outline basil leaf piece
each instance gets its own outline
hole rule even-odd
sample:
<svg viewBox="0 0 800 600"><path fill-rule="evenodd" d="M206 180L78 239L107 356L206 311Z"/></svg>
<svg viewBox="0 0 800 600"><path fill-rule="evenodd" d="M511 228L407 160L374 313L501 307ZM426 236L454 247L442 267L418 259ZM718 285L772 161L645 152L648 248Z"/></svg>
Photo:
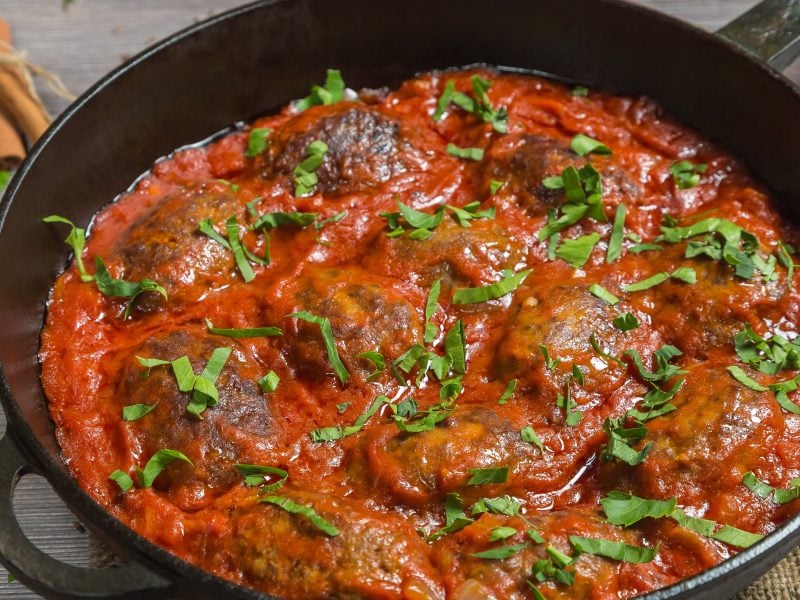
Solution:
<svg viewBox="0 0 800 600"><path fill-rule="evenodd" d="M634 329L638 328L640 325L637 318L631 312L626 312L613 319L612 323L620 330L624 332Z"/></svg>
<svg viewBox="0 0 800 600"><path fill-rule="evenodd" d="M121 492L122 493L126 493L132 489L134 483L131 477L126 473L120 470L116 470L108 476L108 479L114 481L118 486Z"/></svg>
<svg viewBox="0 0 800 600"><path fill-rule="evenodd" d="M437 404L425 410L417 411L413 415L405 416L400 413L399 409L395 409L395 413L393 416L395 423L399 430L408 433L417 433L434 430L437 424L447 419L453 411L452 403L448 400L444 400ZM412 416L416 420L411 420ZM446 390L443 386L442 390Z"/></svg>
<svg viewBox="0 0 800 600"><path fill-rule="evenodd" d="M446 147L447 153L458 158L469 159L477 161L481 161L484 156L484 150L481 148L470 147L464 148L459 147L452 143L448 143Z"/></svg>
<svg viewBox="0 0 800 600"><path fill-rule="evenodd" d="M595 246L600 238L600 234L596 233L592 233L580 237L576 239L565 239L555 252L556 256L569 263L572 267L577 269L582 267L588 260Z"/></svg>
<svg viewBox="0 0 800 600"><path fill-rule="evenodd" d="M561 360L551 358L550 354L546 346L542 345L539 345L539 348L543 356L545 361L545 365L548 370L554 370L560 364Z"/></svg>
<svg viewBox="0 0 800 600"><path fill-rule="evenodd" d="M646 518L656 519L668 516L676 509L676 498L665 500L648 500L618 491L611 491L600 501L608 521L613 524L628 527Z"/></svg>
<svg viewBox="0 0 800 600"><path fill-rule="evenodd" d="M292 105L298 112L302 112L315 105L329 105L337 103L343 100L344 96L345 84L339 70L332 69L328 69L326 75L326 80L324 86L320 86L316 85L312 86L310 95L296 102Z"/></svg>
<svg viewBox="0 0 800 600"><path fill-rule="evenodd" d="M669 516L681 526L696 532L703 536L718 540L740 548L746 548L761 540L763 535L747 532L727 525L723 525L717 529L718 525L715 521L711 520L688 516L681 508L676 508Z"/></svg>
<svg viewBox="0 0 800 600"><path fill-rule="evenodd" d="M670 278L679 280L689 284L694 284L697 280L696 273L694 269L689 267L680 267L671 273Z"/></svg>
<svg viewBox="0 0 800 600"><path fill-rule="evenodd" d="M438 306L438 301L441 288L441 280L437 279L432 285L427 298L425 309L425 319L424 342L427 343L432 343L436 337L437 329L431 320Z"/></svg>
<svg viewBox="0 0 800 600"><path fill-rule="evenodd" d="M707 164L694 164L687 160L683 160L674 163L668 168L676 184L679 189L689 189L698 185L700 180L700 175L707 170Z"/></svg>
<svg viewBox="0 0 800 600"><path fill-rule="evenodd" d="M545 451L544 445L536 432L532 426L528 425L523 428L520 432L520 436L522 441L534 444L544 455Z"/></svg>
<svg viewBox="0 0 800 600"><path fill-rule="evenodd" d="M299 504L286 497L276 496L272 495L259 499L259 503L273 504L292 514L299 514L305 516L312 524L329 537L334 537L339 535L339 530L334 526L316 513L313 507Z"/></svg>
<svg viewBox="0 0 800 600"><path fill-rule="evenodd" d="M287 316L302 320L319 326L330 364L342 384L346 384L350 377L346 368L340 359L334 338L331 324L329 319L317 316L307 311L298 311Z"/></svg>
<svg viewBox="0 0 800 600"><path fill-rule="evenodd" d="M626 204L620 203L617 207L612 227L612 231L609 240L606 257L606 261L609 265L620 258L622 253L622 245L624 234L624 227L626 215Z"/></svg>
<svg viewBox="0 0 800 600"><path fill-rule="evenodd" d="M450 363L454 372L461 374L465 373L466 365L466 351L465 334L463 322L459 319L448 332L445 336L444 342L445 354L450 359Z"/></svg>
<svg viewBox="0 0 800 600"><path fill-rule="evenodd" d="M434 122L439 122L443 118L447 108L451 101L455 90L455 81L451 79L447 81L443 90L437 102L436 110L434 112L432 116Z"/></svg>
<svg viewBox="0 0 800 600"><path fill-rule="evenodd" d="M509 471L509 467L493 467L491 468L479 468L469 469L468 471L472 476L467 482L467 486L473 486L489 484L505 483L508 477Z"/></svg>
<svg viewBox="0 0 800 600"><path fill-rule="evenodd" d="M445 526L424 538L428 542L432 542L447 534L460 530L474 522L474 520L465 514L463 503L458 493L448 493L445 500Z"/></svg>
<svg viewBox="0 0 800 600"><path fill-rule="evenodd" d="M765 374L774 375L783 370L788 369L795 370L800 368L800 338L790 341L785 337L779 334L772 335L768 338L763 338L757 334L746 324L744 329L734 336L734 347L738 356L744 363Z"/></svg>
<svg viewBox="0 0 800 600"><path fill-rule="evenodd" d="M239 224L236 217L232 215L226 221L226 231L229 244L237 267L245 282L250 282L256 277L246 255L239 233Z"/></svg>
<svg viewBox="0 0 800 600"><path fill-rule="evenodd" d="M194 467L192 461L182 453L178 451L170 449L161 449L152 456L147 463L144 468L138 471L140 487L144 488L148 488L152 487L153 482L164 469L176 460L182 461Z"/></svg>
<svg viewBox="0 0 800 600"><path fill-rule="evenodd" d="M517 534L518 530L512 527L500 526L492 529L489 536L489 541L492 542L497 541L504 540Z"/></svg>
<svg viewBox="0 0 800 600"><path fill-rule="evenodd" d="M592 347L596 354L606 361L612 361L625 368L625 362L622 360L610 354L605 350L603 348L598 340L595 331L590 336L589 340Z"/></svg>
<svg viewBox="0 0 800 600"><path fill-rule="evenodd" d="M507 182L495 180L491 180L490 184L489 189L491 195L495 195Z"/></svg>
<svg viewBox="0 0 800 600"><path fill-rule="evenodd" d="M603 424L603 430L609 439L601 449L601 460L606 461L616 459L631 466L636 466L643 463L654 443L649 442L640 450L634 449L631 444L637 443L646 437L647 429L641 425L626 429L624 423L625 418L613 418L607 417Z"/></svg>
<svg viewBox="0 0 800 600"><path fill-rule="evenodd" d="M258 380L257 383L262 391L262 392L267 393L271 393L275 392L280 382L280 377L272 370L271 370Z"/></svg>
<svg viewBox="0 0 800 600"><path fill-rule="evenodd" d="M311 195L314 191L319 180L315 172L322 164L325 155L328 151L328 145L324 142L320 140L315 140L310 142L306 149L306 156L302 162L293 169L293 176L295 185L294 196L301 197Z"/></svg>
<svg viewBox="0 0 800 600"><path fill-rule="evenodd" d="M781 265L787 269L786 280L786 285L787 289L792 289L795 265L791 255L795 253L795 249L791 246L781 241L777 243L776 256Z"/></svg>
<svg viewBox="0 0 800 600"><path fill-rule="evenodd" d="M267 213L260 215L250 228L254 230L263 229L268 230L278 228L282 226L290 225L302 228L314 223L318 217L318 213L311 213L295 211L289 212L276 211L276 212Z"/></svg>
<svg viewBox="0 0 800 600"><path fill-rule="evenodd" d="M530 269L516 273L509 273L501 280L483 287L471 288L464 288L456 289L453 295L453 304L475 304L501 298L517 289L524 281L532 271Z"/></svg>
<svg viewBox="0 0 800 600"><path fill-rule="evenodd" d="M266 493L274 492L282 487L288 479L288 472L277 467L248 464L235 464L235 467L243 477L245 485L255 487L263 486L261 492ZM266 483L269 476L278 476L279 480L266 485Z"/></svg>
<svg viewBox="0 0 800 600"><path fill-rule="evenodd" d="M374 366L374 371L368 375L366 381L370 382L378 379L384 370L386 365L383 355L376 351L366 351L358 354L358 358L363 358L371 362Z"/></svg>
<svg viewBox="0 0 800 600"><path fill-rule="evenodd" d="M652 243L639 243L635 244L628 249L628 251L635 254L639 254L646 251L656 251L664 248L658 244Z"/></svg>
<svg viewBox="0 0 800 600"><path fill-rule="evenodd" d="M447 209L451 211L452 215L456 219L460 226L464 228L471 227L471 221L477 219L495 219L496 213L495 207L491 207L485 210L479 211L480 201L475 201L468 204L463 207L464 208L450 205L445 205Z"/></svg>
<svg viewBox="0 0 800 600"><path fill-rule="evenodd" d="M471 511L473 515L487 512L497 514L513 517L518 515L521 508L521 503L517 500L509 496L503 496L495 498L483 498L474 504Z"/></svg>
<svg viewBox="0 0 800 600"><path fill-rule="evenodd" d="M249 132L246 155L249 158L253 158L265 152L267 148L269 140L268 139L272 132L272 129L268 128L254 128Z"/></svg>
<svg viewBox="0 0 800 600"><path fill-rule="evenodd" d="M764 499L766 499L777 505L785 504L800 499L800 480L795 479L790 482L790 487L786 489L775 488L758 479L751 470L743 476L743 484L755 494Z"/></svg>
<svg viewBox="0 0 800 600"><path fill-rule="evenodd" d="M210 218L206 218L199 223L198 227L198 231L209 237L230 251L231 247L227 239L218 233L214 227Z"/></svg>
<svg viewBox="0 0 800 600"><path fill-rule="evenodd" d="M131 282L120 279L115 279L111 277L103 261L99 256L95 256L95 261L96 269L94 278L97 288L103 295L111 297L124 297L130 299L125 308L123 315L123 319L127 320L131 315L134 303L137 297L144 292L157 292L167 301L168 295L165 289L154 281L150 279L143 279L138 282Z"/></svg>
<svg viewBox="0 0 800 600"><path fill-rule="evenodd" d="M501 546L500 547L480 552L469 554L473 557L489 560L501 560L509 558L515 555L525 548L526 544L521 544Z"/></svg>
<svg viewBox="0 0 800 600"><path fill-rule="evenodd" d="M746 387L754 391L761 392L768 391L769 388L761 384L746 374L746 372L740 367L733 365L726 368L734 379Z"/></svg>
<svg viewBox="0 0 800 600"><path fill-rule="evenodd" d="M518 381L516 379L512 379L507 383L506 387L501 395L498 399L497 404L501 405L506 403L511 398L513 394L516 389Z"/></svg>
<svg viewBox="0 0 800 600"><path fill-rule="evenodd" d="M612 151L608 146L588 136L579 133L570 141L570 146L573 151L580 156L586 156L593 153L600 155L611 155Z"/></svg>
<svg viewBox="0 0 800 600"><path fill-rule="evenodd" d="M342 402L344 403L337 404L337 410L339 414L343 414L351 404L350 402Z"/></svg>
<svg viewBox="0 0 800 600"><path fill-rule="evenodd" d="M355 434L361 431L366 423L380 408L383 404L391 404L391 400L387 397L383 395L378 395L366 412L359 416L352 426L341 426L327 427L314 430L309 434L313 442L325 442L338 440Z"/></svg>
<svg viewBox="0 0 800 600"><path fill-rule="evenodd" d="M151 412L156 408L157 404L147 405L142 403L125 406L122 412L124 422L125 421L130 422L139 420Z"/></svg>
<svg viewBox="0 0 800 600"><path fill-rule="evenodd" d="M571 91L571 95L577 97L584 97L588 96L589 90L586 86L575 86Z"/></svg>
<svg viewBox="0 0 800 600"><path fill-rule="evenodd" d="M70 231L64 242L68 244L72 249L76 264L80 274L81 281L85 283L91 281L95 278L87 273L83 260L83 252L85 248L86 239L85 234L85 229L77 227L72 221L58 215L51 215L42 219L44 223L61 223L70 226Z"/></svg>
<svg viewBox="0 0 800 600"><path fill-rule="evenodd" d="M216 328L209 319L205 319L208 332L217 335L235 338L273 337L282 335L281 329L273 326L253 328Z"/></svg>
<svg viewBox="0 0 800 600"><path fill-rule="evenodd" d="M643 291L651 288L663 283L669 279L669 274L666 272L661 272L635 283L623 285L623 291L628 292L634 292Z"/></svg>
<svg viewBox="0 0 800 600"><path fill-rule="evenodd" d="M655 558L659 550L658 546L654 548L632 546L621 542L603 539L593 538L587 538L579 536L570 535L569 540L573 548L579 552L597 555L628 563L649 563Z"/></svg>
<svg viewBox="0 0 800 600"><path fill-rule="evenodd" d="M591 294L600 299L604 301L608 304L613 306L617 304L621 300L614 295L601 285L597 284L593 284L589 286L588 290Z"/></svg>

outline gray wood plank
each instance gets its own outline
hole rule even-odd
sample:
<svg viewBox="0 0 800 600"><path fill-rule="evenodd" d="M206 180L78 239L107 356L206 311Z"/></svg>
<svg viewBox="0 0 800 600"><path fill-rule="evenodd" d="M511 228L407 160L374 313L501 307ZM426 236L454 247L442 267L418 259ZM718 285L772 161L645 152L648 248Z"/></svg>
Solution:
<svg viewBox="0 0 800 600"><path fill-rule="evenodd" d="M200 19L244 3L237 0L77 0L65 11L59 0L2 0L0 15L12 24L16 47L27 50L30 60L60 75L74 93L79 94L115 66L159 39ZM15 507L23 527L37 545L59 559L82 566L103 564L108 559L104 550L88 536L75 518L40 477L24 477L15 496ZM755 4L757 0L633 0L638 3L689 21L710 30L715 30ZM740 600L787 600L800 598L800 579L789 579L775 571L754 585ZM0 599L32 600L39 597L26 590L18 583L6 583L6 572L0 567ZM43 99L53 116L63 110L67 102L42 89ZM800 549L784 562L800 573ZM786 72L794 81L800 81L800 61ZM0 432L5 430L5 417L0 410Z"/></svg>

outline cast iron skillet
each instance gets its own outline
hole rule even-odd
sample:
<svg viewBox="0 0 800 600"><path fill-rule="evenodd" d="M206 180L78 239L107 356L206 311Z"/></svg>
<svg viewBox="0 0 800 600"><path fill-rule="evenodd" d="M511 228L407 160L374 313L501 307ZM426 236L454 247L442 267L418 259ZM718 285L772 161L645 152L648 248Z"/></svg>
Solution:
<svg viewBox="0 0 800 600"><path fill-rule="evenodd" d="M262 0L186 29L143 53L110 74L69 107L35 147L10 184L0 209L0 394L10 425L0 444L0 561L28 587L50 598L173 597L212 598L267 598L204 573L146 541L107 513L76 485L60 457L40 387L37 349L49 289L68 258L61 234L41 224L42 217L56 212L83 224L161 156L180 146L200 140L230 124L303 96L329 65L342 69L350 87L395 85L418 72L479 62L541 71L616 93L645 93L659 100L668 112L730 149L773 189L792 218L800 219L800 182L797 153L800 136L800 93L774 69L786 66L800 51L800 0L766 0L714 36L676 20L615 0L406 0L394 3L371 0ZM31 471L43 475L90 530L129 562L115 569L91 570L62 564L38 550L26 539L13 515L12 496L18 477ZM757 545L693 578L647 596L648 600L728 598L772 566L800 540L800 514Z"/></svg>

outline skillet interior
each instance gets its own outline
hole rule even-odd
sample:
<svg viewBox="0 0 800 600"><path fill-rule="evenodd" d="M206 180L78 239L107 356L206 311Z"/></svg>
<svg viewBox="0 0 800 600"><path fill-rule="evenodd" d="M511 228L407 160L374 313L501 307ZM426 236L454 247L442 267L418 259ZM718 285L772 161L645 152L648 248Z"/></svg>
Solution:
<svg viewBox="0 0 800 600"><path fill-rule="evenodd" d="M61 463L40 389L36 353L48 290L68 257L60 235L41 225L40 218L51 213L68 214L81 225L152 164L153 159L235 122L305 94L308 86L330 65L341 69L351 87L394 85L419 71L480 62L539 70L617 93L645 93L659 100L669 113L730 149L792 209L800 195L800 179L795 177L794 140L800 139L800 97L786 80L728 47L726 43L672 19L611 0L574 0L567 5L559 0L501 0L488 5L480 0L428 2L414 0L392 5L366 0L341 1L302 0L257 2L180 33L131 62L101 82L74 104L35 148L9 188L2 207L0 233L0 347L5 402L11 426L60 495L116 549L192 578L195 593L217 598L222 590L240 597L254 596L204 574L156 549L109 517L76 486ZM722 598L768 568L798 539L799 517L763 543L693 581L692 598ZM659 598L683 597L689 582L653 595ZM751 559L771 545L777 549L754 564ZM735 577L725 572L739 564Z"/></svg>

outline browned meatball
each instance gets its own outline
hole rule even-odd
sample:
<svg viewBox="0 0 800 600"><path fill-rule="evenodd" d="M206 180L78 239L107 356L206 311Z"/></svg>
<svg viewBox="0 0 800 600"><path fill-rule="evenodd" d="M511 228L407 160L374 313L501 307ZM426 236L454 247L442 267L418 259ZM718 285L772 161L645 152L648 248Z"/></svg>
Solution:
<svg viewBox="0 0 800 600"><path fill-rule="evenodd" d="M164 448L180 451L193 461L194 466L175 461L156 479L154 486L168 494L171 500L186 510L199 508L240 480L234 465L254 460L243 454L244 442L250 447L265 446L271 430L271 413L265 397L258 389L256 382L261 373L244 357L242 347L234 340L222 339L218 342L183 331L175 331L164 336L153 338L131 352L118 384L116 397L124 400L125 405L136 404L157 405L154 410L140 419L127 424L144 460ZM179 391L175 377L169 365L153 368L148 376L143 376L143 368L135 356L173 360L184 355L188 357L196 374L200 374L215 348L224 346L233 348L216 382L219 395L218 404L205 410L200 419L186 411L192 394Z"/></svg>
<svg viewBox="0 0 800 600"><path fill-rule="evenodd" d="M227 277L234 265L231 252L218 243L198 231L198 224L208 217L224 234L224 221L232 215L240 215L243 206L226 186L216 181L187 188L165 198L126 232L114 250L114 256L123 262L125 279L137 281L143 278L153 279L166 288L172 301L203 292L207 286L213 286Z"/></svg>
<svg viewBox="0 0 800 600"><path fill-rule="evenodd" d="M632 476L642 495L648 497L668 497L677 495L680 502L703 507L714 495L730 493L741 484L742 475L756 466L758 460L779 438L784 426L779 407L769 392L756 392L735 381L722 365L704 365L691 369L683 387L672 402L678 409L648 423L648 440L655 443L649 455ZM749 372L750 377L756 377L755 372Z"/></svg>
<svg viewBox="0 0 800 600"><path fill-rule="evenodd" d="M404 295L409 292L395 282L357 269L322 269L308 269L306 275L279 285L284 302L269 308L276 322L291 312L304 310L330 321L339 354L349 373L360 372L364 375L371 371L372 363L357 357L360 353L377 350L388 360L396 358L422 337L422 326L416 309ZM299 319L285 319L282 340L286 345L293 365L307 377L320 378L333 372L319 325Z"/></svg>
<svg viewBox="0 0 800 600"><path fill-rule="evenodd" d="M247 579L267 591L273 590L288 599L381 597L386 599L401 598L443 598L439 576L430 563L428 549L408 521L396 515L366 511L360 503L304 492L280 493L298 504L312 507L316 513L339 530L339 534L333 537L326 536L304 516L290 513L272 504L260 504L235 517L235 560Z"/></svg>
<svg viewBox="0 0 800 600"><path fill-rule="evenodd" d="M290 176L295 168L306 158L309 143L319 140L329 146L321 165L315 172L319 180L317 190L325 194L334 195L368 191L398 175L420 166L421 154L401 135L399 124L387 116L367 106L350 103L340 103L332 107L313 111L314 118L305 113L297 117L297 123L290 122L285 129L277 133L270 147L269 163L265 176L269 178L277 173ZM318 118L319 110L325 116ZM298 133L297 126L302 128Z"/></svg>
<svg viewBox="0 0 800 600"><path fill-rule="evenodd" d="M427 240L413 240L406 235L392 239L381 233L374 251L369 253L365 259L365 267L369 270L382 273L403 280L409 280L428 289L436 279L442 279L442 289L446 291L454 287L487 285L500 279L502 269L513 269L525 259L526 249L509 235L505 228L493 220L475 220L470 228L463 228L447 217Z"/></svg>

